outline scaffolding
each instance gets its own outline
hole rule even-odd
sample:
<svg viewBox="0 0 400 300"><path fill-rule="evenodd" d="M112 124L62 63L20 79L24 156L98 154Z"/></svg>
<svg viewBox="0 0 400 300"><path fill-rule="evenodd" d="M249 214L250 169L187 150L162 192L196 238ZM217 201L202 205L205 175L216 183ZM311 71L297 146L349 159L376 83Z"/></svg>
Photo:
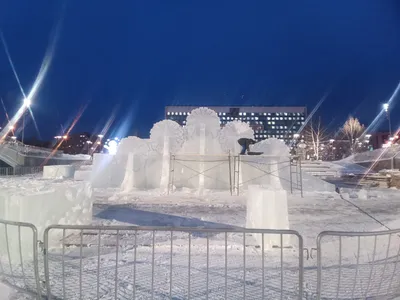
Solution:
<svg viewBox="0 0 400 300"><path fill-rule="evenodd" d="M272 184L278 180L288 190L292 193L297 190L303 197L303 190L300 158L296 156L284 157L285 158L265 155L250 156L236 155L203 155L191 154L181 155L171 154L169 168L168 195L176 188L196 188L200 191L206 189L229 190L232 195L240 195L241 190L251 184L259 184L263 185Z"/></svg>

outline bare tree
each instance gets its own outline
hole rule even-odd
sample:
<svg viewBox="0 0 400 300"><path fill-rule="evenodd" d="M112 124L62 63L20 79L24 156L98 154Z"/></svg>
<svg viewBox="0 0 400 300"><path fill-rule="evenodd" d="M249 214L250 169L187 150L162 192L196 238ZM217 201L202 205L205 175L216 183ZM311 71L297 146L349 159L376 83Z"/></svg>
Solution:
<svg viewBox="0 0 400 300"><path fill-rule="evenodd" d="M313 122L313 120L310 120L309 124L307 127L305 131L305 141L308 146L313 154L315 159L318 160L321 158L321 154L324 149L325 145L324 145L328 138L326 130L321 124L321 119L319 118L317 122Z"/></svg>
<svg viewBox="0 0 400 300"><path fill-rule="evenodd" d="M344 124L342 130L343 134L345 135L349 142L351 154L354 154L356 151L358 142L358 138L364 133L365 129L364 125L361 124L358 119L351 116L350 116L346 122Z"/></svg>

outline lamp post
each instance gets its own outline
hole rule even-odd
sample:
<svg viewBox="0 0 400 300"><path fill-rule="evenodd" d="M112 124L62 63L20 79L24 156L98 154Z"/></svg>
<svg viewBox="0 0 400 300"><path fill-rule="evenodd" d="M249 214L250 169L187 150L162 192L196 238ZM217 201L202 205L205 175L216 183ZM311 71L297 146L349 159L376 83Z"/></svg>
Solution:
<svg viewBox="0 0 400 300"><path fill-rule="evenodd" d="M383 109L385 110L387 117L389 125L389 132L391 138L392 135L391 122L389 108L389 103L384 103L383 105Z"/></svg>
<svg viewBox="0 0 400 300"><path fill-rule="evenodd" d="M389 141L392 137L392 133L391 124L389 108L389 103L384 103L383 105L383 109L385 110L387 117L389 125ZM394 169L394 157L392 157L391 160L391 169Z"/></svg>
<svg viewBox="0 0 400 300"><path fill-rule="evenodd" d="M26 111L30 108L31 102L32 101L28 98L24 98L23 105L24 105L23 118L23 124L22 135L22 139L21 140L23 144L24 142L24 137L25 123L25 119Z"/></svg>

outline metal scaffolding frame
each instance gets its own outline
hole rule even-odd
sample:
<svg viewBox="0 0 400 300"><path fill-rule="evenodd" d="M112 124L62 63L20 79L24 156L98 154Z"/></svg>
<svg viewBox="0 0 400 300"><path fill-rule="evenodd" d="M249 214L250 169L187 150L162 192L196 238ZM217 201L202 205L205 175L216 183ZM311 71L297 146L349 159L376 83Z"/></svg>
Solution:
<svg viewBox="0 0 400 300"><path fill-rule="evenodd" d="M297 156L290 156L287 162L268 163L258 162L251 162L243 160L240 155L231 155L230 153L227 155L189 155L199 159L183 159L179 158L179 155L171 154L170 156L168 194L169 194L173 191L175 180L175 168L177 163L178 164L196 173L192 176L184 180L188 181L193 178L200 175L225 183L225 182L217 178L209 176L205 173L220 166L228 162L229 175L229 188L231 195L240 195L240 187L244 184L256 179L257 179L267 176L272 176L277 177L283 180L289 181L290 187L290 192L293 193L295 189L300 191L301 197L303 197L302 170L301 159ZM244 182L240 182L241 163L251 166L264 174L248 180ZM202 162L206 163L219 162L215 165L202 171L198 171L184 163L187 162ZM289 180L279 176L276 172L289 167ZM266 171L256 165L270 166L275 164L279 165L278 169L271 171ZM221 157L221 160L206 160L205 157ZM261 156L262 157L269 157L267 156Z"/></svg>

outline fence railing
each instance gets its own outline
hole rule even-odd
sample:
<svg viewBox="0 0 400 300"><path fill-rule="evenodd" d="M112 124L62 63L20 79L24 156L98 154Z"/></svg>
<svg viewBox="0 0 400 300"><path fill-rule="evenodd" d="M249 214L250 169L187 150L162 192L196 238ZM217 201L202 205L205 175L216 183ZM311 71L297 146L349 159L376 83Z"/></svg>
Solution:
<svg viewBox="0 0 400 300"><path fill-rule="evenodd" d="M32 175L37 174L43 172L43 167L28 167L23 166L19 167L0 167L0 177L9 176L19 176Z"/></svg>
<svg viewBox="0 0 400 300"><path fill-rule="evenodd" d="M292 249L287 250L282 247L273 255L267 252L263 244L257 249L250 235L259 233L266 242L270 235L280 236L281 243L290 236L298 249L302 249L303 243L301 236L295 231L287 230L228 229L119 226L62 226L58 225L46 228L44 239L44 258L47 293L48 299L152 299L156 298L183 299L211 298L216 299L241 299L252 298L256 295L262 299L301 299L303 282L303 256L301 250L294 254ZM52 250L49 246L54 237L62 237L62 242L59 249ZM66 246L74 246L71 250Z"/></svg>
<svg viewBox="0 0 400 300"><path fill-rule="evenodd" d="M38 300L45 296L49 299L154 299L162 298L179 299L312 299L390 299L400 296L400 230L373 232L348 232L328 231L320 233L317 239L317 268L304 268L303 255L303 239L296 231L282 230L231 228L153 227L133 226L80 226L52 225L44 231L43 256L39 250L36 227L31 224L0 220L0 279L15 288L33 294ZM283 241L290 237L293 248L282 247ZM272 249L268 243L270 238L281 243ZM256 244L254 235L262 235L261 245ZM44 278L39 271L42 260L44 264ZM308 289L303 291L303 285Z"/></svg>
<svg viewBox="0 0 400 300"><path fill-rule="evenodd" d="M317 299L382 299L389 296L400 296L400 230L395 230L375 232L353 232L327 231L320 233L317 239Z"/></svg>
<svg viewBox="0 0 400 300"><path fill-rule="evenodd" d="M0 220L0 276L2 280L14 288L36 296L37 299L41 299L42 292L41 290L39 274L38 247L37 229L34 225L27 223Z"/></svg>

